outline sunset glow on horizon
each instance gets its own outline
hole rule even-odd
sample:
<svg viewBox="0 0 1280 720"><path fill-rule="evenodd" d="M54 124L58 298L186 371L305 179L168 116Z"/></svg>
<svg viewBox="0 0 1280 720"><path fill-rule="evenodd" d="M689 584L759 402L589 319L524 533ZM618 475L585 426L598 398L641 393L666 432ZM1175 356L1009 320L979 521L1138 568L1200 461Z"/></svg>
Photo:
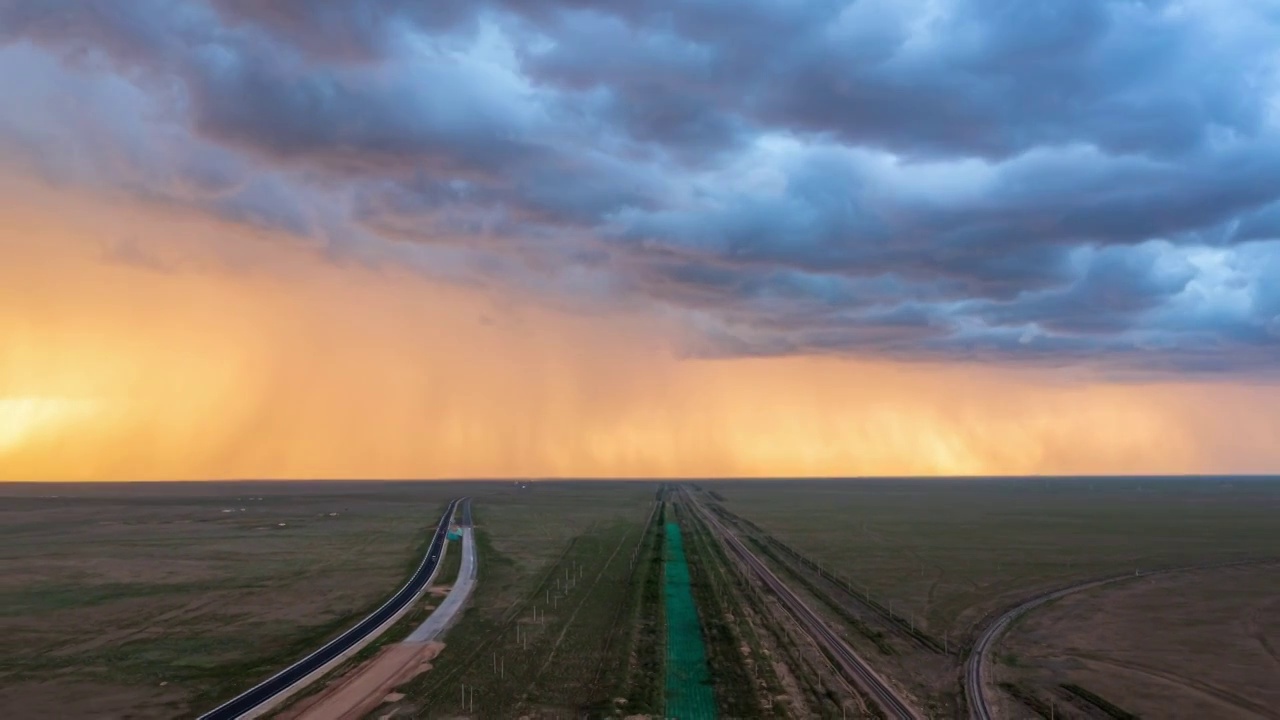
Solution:
<svg viewBox="0 0 1280 720"><path fill-rule="evenodd" d="M699 359L678 356L679 334L655 312L568 313L511 293L327 260L317 249L220 223L198 223L178 212L78 199L75 214L50 213L33 197L27 214L9 212L4 221L22 229L23 242L4 245L6 256L25 260L4 267L4 383L0 387L0 476L7 480L294 478L740 477L1258 471L1277 459L1268 434L1222 427L1223 418L1267 418L1276 394L1211 384L1111 382L1063 379L1061 371L813 356ZM185 248L186 266L168 268L140 261L153 252ZM125 260L104 255L103 237L130 237L136 257ZM245 272L231 260L248 254L287 273ZM201 251L204 233L218 238L218 249Z"/></svg>
<svg viewBox="0 0 1280 720"><path fill-rule="evenodd" d="M1068 17L973 20L959 3L940 3L926 27L875 3L857 3L866 16L751 3L728 15L698 2L671 15L495 3L438 17L398 10L355 18L260 13L253 4L213 1L140 7L77 3L47 17L40 2L0 9L0 207L0 480L129 480L259 478L470 478L1262 473L1280 468L1280 173L1280 72L1256 59L1273 41L1243 7L1209 25L1194 2L1177 13L1134 7ZM1045 82L1016 49L1024 27L1076 27L1056 61L1069 68L1086 56L1134 69L1133 87L1062 83L1070 101L1038 95ZM1248 89L1176 82L1156 68L1179 67L1183 45L1214 48L1225 74L1251 77ZM951 26L982 29L983 44L946 48ZM767 47L788 32L812 49L783 55ZM1238 97L1220 113L1209 100ZM729 77L743 92L718 92Z"/></svg>

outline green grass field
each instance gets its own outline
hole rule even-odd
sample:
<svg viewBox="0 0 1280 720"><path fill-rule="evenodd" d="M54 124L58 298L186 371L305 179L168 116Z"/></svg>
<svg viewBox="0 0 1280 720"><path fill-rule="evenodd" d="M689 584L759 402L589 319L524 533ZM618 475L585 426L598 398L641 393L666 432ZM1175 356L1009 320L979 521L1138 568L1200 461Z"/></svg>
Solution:
<svg viewBox="0 0 1280 720"><path fill-rule="evenodd" d="M456 485L385 483L190 483L186 484L0 485L0 661L0 715L7 718L123 715L140 718L184 716L208 708L307 653L379 604L407 578L447 500L463 490Z"/></svg>
<svg viewBox="0 0 1280 720"><path fill-rule="evenodd" d="M1136 569L1231 561L1280 552L1280 480L1093 479L779 481L775 482L704 482L699 485L724 497L724 507L754 522L836 575L842 576L931 633L963 637L984 615L1038 589Z"/></svg>
<svg viewBox="0 0 1280 720"><path fill-rule="evenodd" d="M586 711L593 717L655 710L654 660L645 656L659 649L641 642L646 625L642 603L646 581L651 575L653 522L649 524L657 483L533 483L528 489L476 498L473 509L479 550L478 584L471 604L444 639L445 647L429 671L399 688L407 697L378 711L380 716L447 717L462 714L489 718L573 716Z"/></svg>
<svg viewBox="0 0 1280 720"><path fill-rule="evenodd" d="M379 709L379 717L541 717L658 715L663 711L667 651L662 554L666 523L680 523L720 712L792 714L823 706L831 690L804 643L781 630L767 595L752 587L698 523L689 524L672 502L656 513L659 482L415 483L0 485L0 717L171 717L203 711L310 651L383 601L407 577L448 498L472 495L480 564L477 589L431 669L400 687L406 697ZM991 613L1045 588L1118 573L1273 556L1280 551L1280 481L1276 480L1034 479L1022 480L698 481L702 496L761 529L748 540L806 598L843 628L847 639L930 708L946 714L963 705L957 683L964 644ZM950 647L947 652L930 649L828 583L810 561ZM1063 675L1107 699L1116 693L1092 675ZM1016 682L1042 681L1054 660L1040 658L1034 672ZM457 546L447 559L441 582L457 571ZM770 536L796 550L800 559L778 552ZM426 603L401 624L405 629L426 615Z"/></svg>
<svg viewBox="0 0 1280 720"><path fill-rule="evenodd" d="M801 481L797 482L698 482L699 496L750 542L754 550L844 636L846 641L907 693L929 716L950 717L964 714L961 665L978 630L999 611L1041 591L1086 580L1164 568L1205 565L1273 557L1280 553L1280 526L1273 521L1280 509L1280 481L1261 479L1074 479ZM1094 676L1067 673L1043 658L1033 676L1016 675L997 699L1015 713L1049 711L1055 694L1079 706L1089 694L1115 695L1115 689ZM1238 672L1223 692L1256 697L1257 684ZM1073 642L1080 627L1061 623L1057 630L1067 644ZM1229 667L1235 654L1197 654ZM1161 612L1150 611L1146 627L1159 634ZM1142 662L1168 663L1171 653L1154 651ZM1065 678L1046 690L1035 684L1057 677ZM1002 666L1010 664L1003 651L995 653ZM1076 695L1058 686L1071 680Z"/></svg>

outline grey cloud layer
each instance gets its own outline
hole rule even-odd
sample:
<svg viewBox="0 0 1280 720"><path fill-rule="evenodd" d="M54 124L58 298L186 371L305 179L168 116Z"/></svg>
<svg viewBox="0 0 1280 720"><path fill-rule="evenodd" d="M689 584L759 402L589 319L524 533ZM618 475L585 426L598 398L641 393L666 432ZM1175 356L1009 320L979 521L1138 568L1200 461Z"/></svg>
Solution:
<svg viewBox="0 0 1280 720"><path fill-rule="evenodd" d="M470 252L502 280L546 286L546 279L594 277L590 287L671 304L703 334L699 352L722 354L821 352L1109 364L1162 370L1263 372L1280 366L1280 23L1275 3L1141 0L905 0L596 3L574 0L403 3L79 2L0 0L0 146L7 158L60 179L122 187L236 220L322 238L372 255L380 242L413 243L429 262L433 248ZM58 115L59 103L73 97L94 109L94 139Z"/></svg>

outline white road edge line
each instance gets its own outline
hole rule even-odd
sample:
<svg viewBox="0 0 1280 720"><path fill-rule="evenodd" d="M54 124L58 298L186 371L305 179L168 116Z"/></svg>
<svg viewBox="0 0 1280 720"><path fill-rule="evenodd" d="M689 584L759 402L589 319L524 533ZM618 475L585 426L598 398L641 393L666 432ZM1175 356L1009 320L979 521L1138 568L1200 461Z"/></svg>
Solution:
<svg viewBox="0 0 1280 720"><path fill-rule="evenodd" d="M441 552L434 569L421 590L402 609L376 628L364 639L354 645L344 653L292 684L251 710L239 716L241 720L253 720L280 706L284 701L320 678L375 640L391 626L405 615L421 598L431 586L444 560L448 545L447 541L442 543ZM412 579L427 562L430 556L428 551L420 564L410 576L410 580L402 586L385 602L369 615L375 614L390 604L410 583ZM258 685L268 682L287 671L295 665L308 659L323 650L327 643L305 657L293 663ZM450 515L449 522L456 516L460 500L454 507Z"/></svg>
<svg viewBox="0 0 1280 720"><path fill-rule="evenodd" d="M445 598L418 627L401 642L410 643L424 643L438 639L449 629L457 618L459 612L474 590L476 583L478 561L473 536L473 527L460 528L462 535L461 552L463 553L458 576Z"/></svg>

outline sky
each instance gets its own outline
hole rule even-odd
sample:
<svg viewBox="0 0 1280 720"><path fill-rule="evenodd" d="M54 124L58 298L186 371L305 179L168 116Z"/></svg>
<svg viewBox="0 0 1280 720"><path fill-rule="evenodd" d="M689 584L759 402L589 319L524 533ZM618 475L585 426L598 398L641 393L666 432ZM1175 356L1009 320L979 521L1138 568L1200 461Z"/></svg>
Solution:
<svg viewBox="0 0 1280 720"><path fill-rule="evenodd" d="M680 0L486 0L414 2L0 0L0 421L0 480L283 478L599 477L1257 473L1280 466L1280 3L1273 0Z"/></svg>

